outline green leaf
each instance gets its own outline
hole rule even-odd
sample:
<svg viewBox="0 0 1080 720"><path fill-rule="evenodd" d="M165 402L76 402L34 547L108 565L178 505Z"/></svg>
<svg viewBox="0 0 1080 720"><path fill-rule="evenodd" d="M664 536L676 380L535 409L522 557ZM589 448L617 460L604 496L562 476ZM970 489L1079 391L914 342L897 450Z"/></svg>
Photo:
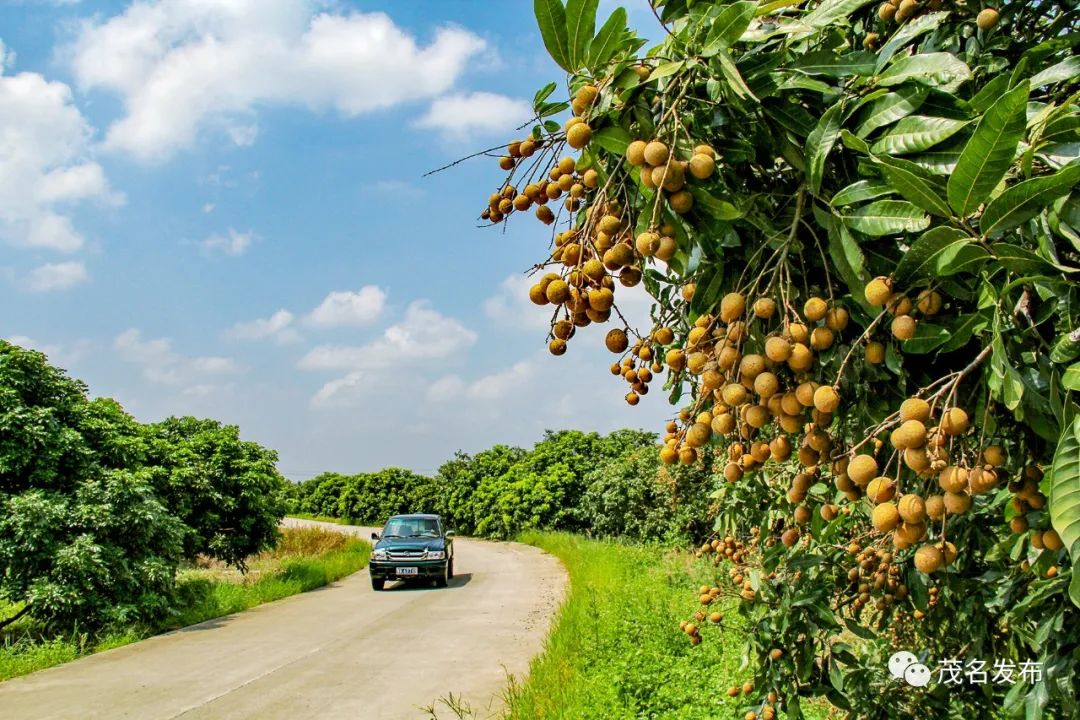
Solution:
<svg viewBox="0 0 1080 720"><path fill-rule="evenodd" d="M1080 537L1080 415L1070 425L1065 427L1062 432L1052 461L1049 497L1049 512L1052 526L1059 534L1073 561L1073 573L1077 572Z"/></svg>
<svg viewBox="0 0 1080 720"><path fill-rule="evenodd" d="M888 184L878 180L859 180L839 190L832 198L830 204L834 207L839 207L890 194L896 191Z"/></svg>
<svg viewBox="0 0 1080 720"><path fill-rule="evenodd" d="M620 156L625 155L627 147L633 139L628 131L618 126L610 126L601 129L593 133L591 142L596 144L612 153Z"/></svg>
<svg viewBox="0 0 1080 720"><path fill-rule="evenodd" d="M838 20L845 18L873 0L824 0L812 11L806 14L801 21L812 28L823 28L833 24Z"/></svg>
<svg viewBox="0 0 1080 720"><path fill-rule="evenodd" d="M596 16L599 0L566 0L565 10L567 27L568 57L571 65L575 70L584 64L589 44L593 37L595 30Z"/></svg>
<svg viewBox="0 0 1080 720"><path fill-rule="evenodd" d="M951 151L940 151L923 153L907 158L911 162L936 175L950 175L955 171L960 155L960 150L955 150Z"/></svg>
<svg viewBox="0 0 1080 720"><path fill-rule="evenodd" d="M970 237L958 229L946 226L939 226L928 231L915 241L901 259L893 273L894 281L901 287L907 286L920 279L947 276L961 271L989 257L989 253L982 247L974 243Z"/></svg>
<svg viewBox="0 0 1080 720"><path fill-rule="evenodd" d="M617 7L610 16L590 43L588 53L588 62L591 68L600 69L615 55L625 34L627 23L627 11L622 7Z"/></svg>
<svg viewBox="0 0 1080 720"><path fill-rule="evenodd" d="M926 354L944 345L950 338L950 330L942 326L932 324L921 319L917 324L915 335L910 339L902 342L903 351L908 354Z"/></svg>
<svg viewBox="0 0 1080 720"><path fill-rule="evenodd" d="M970 78L971 72L967 65L953 54L945 52L919 53L902 57L894 62L878 79L878 85L885 87L900 85L909 81L937 88L945 92L952 92Z"/></svg>
<svg viewBox="0 0 1080 720"><path fill-rule="evenodd" d="M827 110L807 139L804 152L807 162L807 182L811 193L816 195L819 191L823 175L826 159L837 139L841 124L841 112L845 101L841 99Z"/></svg>
<svg viewBox="0 0 1080 720"><path fill-rule="evenodd" d="M980 229L984 236L996 231L1000 232L1017 226L1035 215L1056 198L1066 194L1080 182L1080 160L1074 162L1052 175L1030 179L1014 185L989 202L979 222Z"/></svg>
<svg viewBox="0 0 1080 720"><path fill-rule="evenodd" d="M878 200L840 217L848 227L870 236L880 236L908 232L915 232L928 228L931 219L920 209L909 202L897 200Z"/></svg>
<svg viewBox="0 0 1080 720"><path fill-rule="evenodd" d="M975 210L1001 180L1012 163L1018 144L1024 133L1026 124L1026 107L1029 89L1027 85L1021 85L1002 96L990 107L980 120L972 136L964 146L956 167L948 182L948 198L950 206L961 216L966 216Z"/></svg>
<svg viewBox="0 0 1080 720"><path fill-rule="evenodd" d="M967 121L939 117L917 116L907 116L871 145L872 152L900 155L924 151L947 139L967 125Z"/></svg>
<svg viewBox="0 0 1080 720"><path fill-rule="evenodd" d="M1051 349L1050 356L1051 361L1055 363L1064 363L1069 362L1080 356L1080 331L1062 333L1055 342Z"/></svg>
<svg viewBox="0 0 1080 720"><path fill-rule="evenodd" d="M1080 391L1080 363L1076 363L1066 369L1062 376L1061 380L1062 386L1070 390Z"/></svg>
<svg viewBox="0 0 1080 720"><path fill-rule="evenodd" d="M652 81L673 75L684 68L687 62L681 60L664 63L656 67L650 74L647 81Z"/></svg>
<svg viewBox="0 0 1080 720"><path fill-rule="evenodd" d="M991 373L988 384L994 397L1002 402L1009 410L1014 410L1020 405L1024 390L1024 384L1018 371L1011 365L1000 333L995 333L991 346L992 350L990 367Z"/></svg>
<svg viewBox="0 0 1080 720"><path fill-rule="evenodd" d="M554 61L561 67L569 72L573 72L575 68L571 64L570 59L565 8L560 0L534 0L534 11L545 47Z"/></svg>
<svg viewBox="0 0 1080 720"><path fill-rule="evenodd" d="M1049 84L1067 81L1080 74L1080 56L1074 54L1065 60L1054 65L1034 75L1029 81L1029 88L1034 89Z"/></svg>
<svg viewBox="0 0 1080 720"><path fill-rule="evenodd" d="M817 222L828 230L828 250L837 270L847 285L853 300L869 314L877 311L865 301L864 288L870 277L865 268L865 258L858 244L844 225L835 216L815 204L813 210Z"/></svg>
<svg viewBox="0 0 1080 720"><path fill-rule="evenodd" d="M870 52L862 51L839 55L831 51L819 51L804 55L791 69L809 75L820 75L837 78L846 77L852 75L872 75L875 70L875 55Z"/></svg>
<svg viewBox="0 0 1080 720"><path fill-rule="evenodd" d="M878 52L875 72L880 72L892 57L896 51L920 35L936 28L948 14L947 12L933 12L916 18L900 28L881 48Z"/></svg>
<svg viewBox="0 0 1080 720"><path fill-rule="evenodd" d="M856 134L859 138L865 138L878 128L887 126L909 115L920 107L925 100L929 93L929 89L923 86L913 86L900 89L879 98L868 108Z"/></svg>
<svg viewBox="0 0 1080 720"><path fill-rule="evenodd" d="M538 91L537 92L534 97L533 104L534 109L539 109L551 94L556 90L557 86L555 82L550 82Z"/></svg>
<svg viewBox="0 0 1080 720"><path fill-rule="evenodd" d="M1014 244L1006 243L995 243L990 246L994 255L1002 265L1012 272L1020 276L1039 274L1054 273L1055 267L1034 252Z"/></svg>
<svg viewBox="0 0 1080 720"><path fill-rule="evenodd" d="M923 210L942 217L951 217L951 212L942 195L940 183L933 184L928 180L900 162L887 157L877 159L879 166L885 179L898 191L900 195Z"/></svg>
<svg viewBox="0 0 1080 720"><path fill-rule="evenodd" d="M735 64L726 52L717 54L716 58L720 65L723 74L737 96L745 98L757 99L746 84Z"/></svg>
<svg viewBox="0 0 1080 720"><path fill-rule="evenodd" d="M743 213L735 206L731 203L714 197L703 188L699 186L691 186L691 192L695 199L695 203L699 203L709 214L718 219L728 221L737 219L742 217Z"/></svg>
<svg viewBox="0 0 1080 720"><path fill-rule="evenodd" d="M729 47L738 40L749 25L757 9L757 3L750 0L741 0L722 8L714 21L706 39L704 48L700 54L704 57L710 57Z"/></svg>

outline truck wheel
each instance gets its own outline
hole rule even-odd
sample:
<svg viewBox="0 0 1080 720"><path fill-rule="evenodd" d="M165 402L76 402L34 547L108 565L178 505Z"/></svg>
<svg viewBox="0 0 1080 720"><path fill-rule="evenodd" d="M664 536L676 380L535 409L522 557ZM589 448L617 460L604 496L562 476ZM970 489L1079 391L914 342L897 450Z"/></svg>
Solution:
<svg viewBox="0 0 1080 720"><path fill-rule="evenodd" d="M444 567L443 574L435 580L435 586L442 588L447 587L450 575L450 565L449 560Z"/></svg>
<svg viewBox="0 0 1080 720"><path fill-rule="evenodd" d="M454 572L453 559L451 558L448 565L448 574L447 572L448 579L452 579L454 576Z"/></svg>
<svg viewBox="0 0 1080 720"><path fill-rule="evenodd" d="M372 590L377 591L382 591L384 588L385 580L373 577L371 579Z"/></svg>

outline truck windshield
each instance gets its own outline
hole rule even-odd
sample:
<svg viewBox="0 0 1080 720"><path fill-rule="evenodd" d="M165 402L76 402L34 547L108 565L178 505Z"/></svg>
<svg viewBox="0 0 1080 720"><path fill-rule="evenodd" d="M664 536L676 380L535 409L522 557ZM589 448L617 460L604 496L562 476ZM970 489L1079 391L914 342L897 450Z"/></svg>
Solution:
<svg viewBox="0 0 1080 720"><path fill-rule="evenodd" d="M432 518L395 518L390 520L384 528L383 537L439 537L439 521Z"/></svg>

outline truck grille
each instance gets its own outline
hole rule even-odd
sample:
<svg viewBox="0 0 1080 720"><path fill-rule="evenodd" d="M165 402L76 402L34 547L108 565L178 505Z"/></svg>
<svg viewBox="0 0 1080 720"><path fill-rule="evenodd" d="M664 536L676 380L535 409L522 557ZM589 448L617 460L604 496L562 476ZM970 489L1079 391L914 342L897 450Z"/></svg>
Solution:
<svg viewBox="0 0 1080 720"><path fill-rule="evenodd" d="M389 560L419 560L423 558L425 553L424 549L398 549L394 550L388 550L387 555Z"/></svg>

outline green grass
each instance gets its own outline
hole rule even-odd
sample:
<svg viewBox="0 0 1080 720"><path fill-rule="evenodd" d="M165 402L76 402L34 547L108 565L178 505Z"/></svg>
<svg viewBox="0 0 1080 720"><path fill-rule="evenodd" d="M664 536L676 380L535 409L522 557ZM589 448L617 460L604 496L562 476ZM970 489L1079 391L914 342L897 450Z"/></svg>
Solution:
<svg viewBox="0 0 1080 720"><path fill-rule="evenodd" d="M521 684L512 683L507 693L508 720L626 720L642 718L670 720L743 717L755 697L728 699L726 689L749 679L749 673L740 669L742 642L737 626L726 625L734 614L734 601L709 607L726 615L721 625L703 628L703 643L693 648L677 626L698 608L692 600L699 585L713 583L711 566L682 553L663 548L632 546L587 540L570 534L528 533L520 539L555 555L566 565L570 580L569 592L541 655L532 662L529 675ZM823 718L816 708L807 712L807 718Z"/></svg>
<svg viewBox="0 0 1080 720"><path fill-rule="evenodd" d="M363 525L363 523L357 522L351 519L325 516L307 513L291 513L287 516L290 518L302 519L321 522L343 525Z"/></svg>
<svg viewBox="0 0 1080 720"><path fill-rule="evenodd" d="M0 634L0 681L23 675L70 661L82 656L126 645L155 634L249 609L261 604L320 587L359 570L367 565L371 547L369 543L339 533L307 528L286 528L278 548L251 559L249 572L244 575L219 563L205 562L198 567L182 571L178 577L179 606L169 618L153 628L131 627L92 635L77 632L61 637L46 637L36 623L26 618L15 623ZM0 617L10 616L16 608L6 607L0 601Z"/></svg>

